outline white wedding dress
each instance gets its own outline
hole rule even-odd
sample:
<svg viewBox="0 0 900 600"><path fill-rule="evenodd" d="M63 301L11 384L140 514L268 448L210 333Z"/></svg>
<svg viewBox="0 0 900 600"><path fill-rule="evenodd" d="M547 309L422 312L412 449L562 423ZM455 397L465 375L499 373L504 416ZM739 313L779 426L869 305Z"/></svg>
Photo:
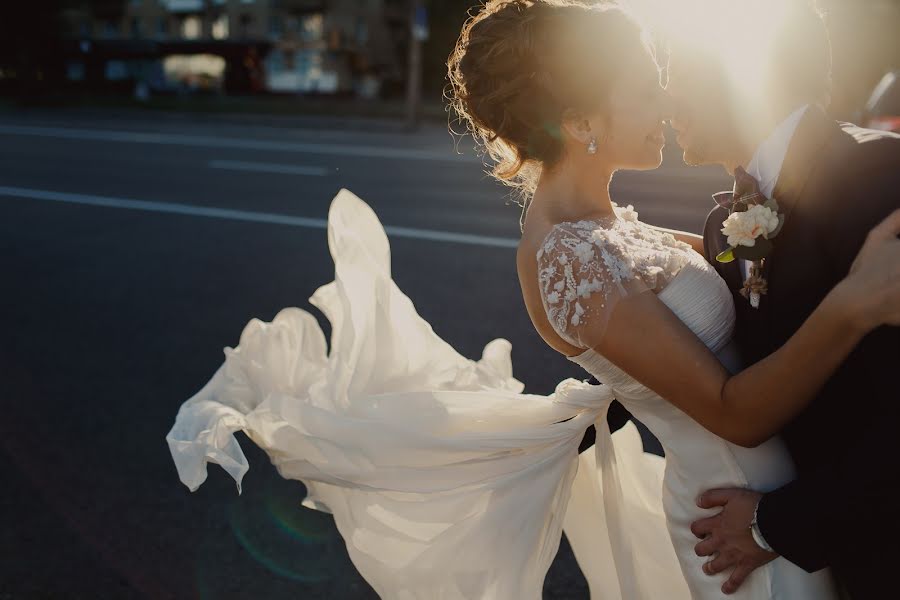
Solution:
<svg viewBox="0 0 900 600"><path fill-rule="evenodd" d="M318 289L310 300L332 323L330 349L313 315L296 308L285 309L270 323L252 320L211 381L181 407L167 440L181 480L193 491L205 480L207 462L219 463L239 484L249 466L233 434L240 430L266 451L283 477L302 481L308 489L303 505L332 513L355 567L384 599L538 599L564 529L595 600L720 599L724 576L704 576L688 524L710 512L695 507L695 496L711 486L747 486L766 491L792 478L788 454L776 441L754 450L742 450L705 431L678 410L589 349L573 359L606 385L595 386L572 379L561 382L551 396L522 394L523 385L512 377L509 342L492 340L478 362L465 359L438 337L391 279L389 245L381 224L367 205L345 190L334 199L329 214L328 238L336 280ZM712 350L725 357L735 317L730 294L712 268L697 253L640 223L632 210L620 210L618 247L634 249L639 259L625 266L660 283L659 296ZM734 599L825 600L836 597L827 572L810 575L780 558L753 573ZM633 424L610 436L605 414L615 397L656 434L666 450L666 460L645 453ZM603 230L580 223L548 239L547 254L586 232L605 261ZM576 453L585 429L595 423L598 431L594 451ZM598 291L597 278L584 283L570 279L556 289L580 284L579 295Z"/></svg>

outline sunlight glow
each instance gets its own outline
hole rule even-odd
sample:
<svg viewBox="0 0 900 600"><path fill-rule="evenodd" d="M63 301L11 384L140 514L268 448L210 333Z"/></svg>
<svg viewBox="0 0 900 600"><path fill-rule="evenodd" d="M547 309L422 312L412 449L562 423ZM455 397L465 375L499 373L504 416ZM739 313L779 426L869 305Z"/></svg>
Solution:
<svg viewBox="0 0 900 600"><path fill-rule="evenodd" d="M726 69L739 95L752 101L754 97L766 94L765 79L769 67L775 39L779 26L787 14L787 8L792 0L621 0L621 4L633 13L659 36L677 43L687 43L717 58Z"/></svg>

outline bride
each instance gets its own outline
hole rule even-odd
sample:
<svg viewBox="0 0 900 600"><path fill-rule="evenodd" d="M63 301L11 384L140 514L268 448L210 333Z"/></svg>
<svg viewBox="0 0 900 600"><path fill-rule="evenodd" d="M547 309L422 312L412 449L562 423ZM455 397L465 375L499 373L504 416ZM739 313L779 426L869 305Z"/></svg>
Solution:
<svg viewBox="0 0 900 600"><path fill-rule="evenodd" d="M219 463L239 484L249 466L233 434L240 430L266 451L281 474L306 484L305 506L332 513L354 564L382 598L538 598L564 528L595 599L718 598L727 575L704 576L689 524L707 513L695 505L698 493L712 487L776 488L793 477L791 462L774 434L797 413L868 331L896 320L897 292L884 290L900 261L884 257L887 241L872 235L851 273L828 296L794 337L770 357L741 371L730 344L735 315L729 290L701 254L697 236L648 227L631 207L619 208L608 196L608 181L617 169L651 169L659 166L668 103L640 29L617 8L587 8L573 2L490 1L467 23L449 64L456 108L498 164L495 175L529 195L517 263L524 300L535 327L548 344L603 382L600 386L566 379L550 397L526 394L512 374L509 342L494 339L477 362L465 359L438 337L391 279L390 250L383 228L367 205L346 190L337 195L329 211L328 240L336 276L309 299L332 323L330 349L313 315L296 308L285 309L270 324L252 320L211 381L181 407L167 440L181 480L193 491L205 480L207 462ZM736 598L825 599L837 597L826 570L812 575L779 558L750 575ZM633 425L610 436L605 416L615 397L658 436L666 451L665 460L644 453ZM598 434L594 452L576 452L585 429L596 422Z"/></svg>

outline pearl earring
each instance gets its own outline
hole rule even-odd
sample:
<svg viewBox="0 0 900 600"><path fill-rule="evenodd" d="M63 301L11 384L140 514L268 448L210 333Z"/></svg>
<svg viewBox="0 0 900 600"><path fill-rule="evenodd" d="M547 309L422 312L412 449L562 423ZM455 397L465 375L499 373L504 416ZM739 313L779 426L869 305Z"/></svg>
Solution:
<svg viewBox="0 0 900 600"><path fill-rule="evenodd" d="M592 137L588 146L587 150L588 154L593 155L597 154L598 149L598 145L596 137Z"/></svg>

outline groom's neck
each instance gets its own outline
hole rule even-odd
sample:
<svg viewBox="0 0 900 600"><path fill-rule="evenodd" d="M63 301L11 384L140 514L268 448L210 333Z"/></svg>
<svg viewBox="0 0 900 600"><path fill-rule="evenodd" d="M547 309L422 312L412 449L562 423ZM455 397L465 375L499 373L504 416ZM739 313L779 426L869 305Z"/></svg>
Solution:
<svg viewBox="0 0 900 600"><path fill-rule="evenodd" d="M741 134L737 136L728 156L720 163L731 176L738 166L746 169L761 144L773 134L776 128L801 105L794 106L785 104L769 107L769 109L756 112L742 122Z"/></svg>

